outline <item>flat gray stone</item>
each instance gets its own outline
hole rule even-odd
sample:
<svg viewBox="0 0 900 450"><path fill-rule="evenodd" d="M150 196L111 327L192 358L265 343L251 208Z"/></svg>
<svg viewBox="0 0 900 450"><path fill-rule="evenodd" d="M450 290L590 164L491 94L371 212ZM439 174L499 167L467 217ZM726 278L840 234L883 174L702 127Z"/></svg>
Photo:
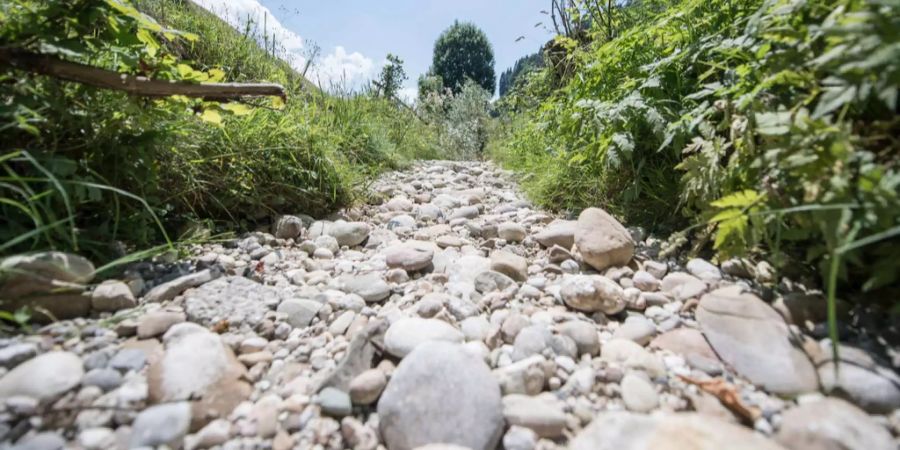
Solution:
<svg viewBox="0 0 900 450"><path fill-rule="evenodd" d="M304 328L309 326L320 310L324 306L320 303L315 301L302 299L284 300L278 307L277 312L287 314L287 322L292 326L296 328Z"/></svg>
<svg viewBox="0 0 900 450"><path fill-rule="evenodd" d="M151 447L166 445L176 449L191 425L191 405L187 401L162 405L152 406L139 413L132 426L129 443L130 448Z"/></svg>
<svg viewBox="0 0 900 450"><path fill-rule="evenodd" d="M223 320L227 320L234 326L243 326L254 327L265 319L265 315L274 308L282 301L295 298L294 291L287 289L280 289L262 284L245 277L223 277L202 285L188 293L184 297L185 311L190 321L210 326Z"/></svg>
<svg viewBox="0 0 900 450"><path fill-rule="evenodd" d="M442 341L460 343L464 340L463 334L451 325L441 320L435 319L411 318L404 318L392 323L385 334L384 341L387 352L402 359L417 347L429 341Z"/></svg>
<svg viewBox="0 0 900 450"><path fill-rule="evenodd" d="M81 382L84 372L82 361L78 356L72 353L56 351L45 353L20 364L0 378L0 399L21 395L34 398L40 401L50 400L71 390Z"/></svg>
<svg viewBox="0 0 900 450"><path fill-rule="evenodd" d="M769 450L784 450L780 445L748 429L711 416L692 413L666 414L657 416L620 412L607 412L599 415L571 441L569 448L573 450Z"/></svg>
<svg viewBox="0 0 900 450"><path fill-rule="evenodd" d="M521 426L532 430L539 436L545 438L556 438L562 436L567 424L567 419L560 402L554 399L540 396L532 396L517 394L503 396L503 415L508 425L515 426Z"/></svg>
<svg viewBox="0 0 900 450"><path fill-rule="evenodd" d="M827 398L822 400L804 404L791 409L784 413L775 440L790 449L799 450L860 449L869 450L896 450L896 445L887 429L858 408L842 400L834 398Z"/></svg>
<svg viewBox="0 0 900 450"><path fill-rule="evenodd" d="M754 295L740 292L740 288L736 286L717 290L702 297L695 316L704 335L720 358L734 368L737 373L772 393L783 395L794 395L818 390L819 385L816 371L806 354L792 343L790 332L782 317L774 310Z"/></svg>
<svg viewBox="0 0 900 450"><path fill-rule="evenodd" d="M171 300L188 289L196 287L218 278L220 273L207 269L202 271L183 276L165 283L159 285L150 290L143 298L144 302L153 303L157 303Z"/></svg>
<svg viewBox="0 0 900 450"><path fill-rule="evenodd" d="M372 272L367 274L355 275L349 275L342 277L344 285L345 292L356 294L363 298L367 303L373 303L382 301L389 297L391 292L390 287L380 274Z"/></svg>
<svg viewBox="0 0 900 450"><path fill-rule="evenodd" d="M380 421L380 430L386 446L392 450L409 450L432 443L452 444L475 450L495 450L504 429L500 388L486 364L481 360L472 356L458 344L431 341L421 345L400 362L378 404L377 410Z"/></svg>

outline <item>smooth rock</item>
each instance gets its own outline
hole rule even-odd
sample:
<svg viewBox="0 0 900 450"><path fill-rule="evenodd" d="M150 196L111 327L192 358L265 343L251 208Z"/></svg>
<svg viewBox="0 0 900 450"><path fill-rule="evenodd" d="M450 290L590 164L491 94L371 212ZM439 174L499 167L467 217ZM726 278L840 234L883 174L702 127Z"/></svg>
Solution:
<svg viewBox="0 0 900 450"><path fill-rule="evenodd" d="M475 290L481 293L486 293L506 290L506 289L517 285L516 281L504 274L496 271L490 270L481 273L477 275L474 281Z"/></svg>
<svg viewBox="0 0 900 450"><path fill-rule="evenodd" d="M399 268L409 272L416 272L425 269L431 265L434 254L433 250L428 243L420 243L413 241L385 249L386 263L389 268Z"/></svg>
<svg viewBox="0 0 900 450"><path fill-rule="evenodd" d="M151 447L165 445L176 449L184 436L188 432L191 422L191 405L187 401L168 404L152 406L140 412L135 419L132 428L129 444L130 448Z"/></svg>
<svg viewBox="0 0 900 450"><path fill-rule="evenodd" d="M599 353L601 347L597 331L594 325L580 320L570 320L557 326L557 331L561 334L571 338L576 344L579 354L584 354L595 355Z"/></svg>
<svg viewBox="0 0 900 450"><path fill-rule="evenodd" d="M697 369L710 374L715 374L721 372L721 362L701 332L692 328L678 328L659 335L651 341L650 347L671 351L684 357L687 363Z"/></svg>
<svg viewBox="0 0 900 450"><path fill-rule="evenodd" d="M139 318L137 329L137 334L140 339L146 339L162 335L172 326L186 321L186 316L183 312L165 311L154 311Z"/></svg>
<svg viewBox="0 0 900 450"><path fill-rule="evenodd" d="M534 235L534 239L539 242L542 246L549 248L557 245L566 250L571 249L574 244L574 238L577 222L568 220L555 220L549 224L546 228Z"/></svg>
<svg viewBox="0 0 900 450"><path fill-rule="evenodd" d="M532 430L539 436L545 438L556 438L562 436L567 424L567 419L561 404L556 400L539 396L535 397L518 394L504 396L502 400L503 404L503 414L508 425L525 427Z"/></svg>
<svg viewBox="0 0 900 450"><path fill-rule="evenodd" d="M366 274L351 276L344 281L344 288L346 292L358 295L364 299L368 303L380 302L389 297L391 292L390 287L378 273L371 272Z"/></svg>
<svg viewBox="0 0 900 450"><path fill-rule="evenodd" d="M464 446L474 450L495 450L504 429L500 388L485 363L469 354L458 344L431 341L421 345L400 362L379 402L377 409L380 421L380 429L386 446L392 450L406 450L432 443L440 443Z"/></svg>
<svg viewBox="0 0 900 450"><path fill-rule="evenodd" d="M102 283L95 288L91 296L91 300L92 310L96 312L114 312L123 309L133 308L138 304L129 286L121 281L110 280Z"/></svg>
<svg viewBox="0 0 900 450"><path fill-rule="evenodd" d="M706 283L699 279L689 274L681 272L675 272L667 275L662 279L661 286L661 290L670 294L678 301L685 301L702 295L707 289Z"/></svg>
<svg viewBox="0 0 900 450"><path fill-rule="evenodd" d="M795 450L841 450L848 449L881 450L896 450L896 444L887 430L864 412L851 404L837 398L826 398L821 400L800 405L791 409L784 413L775 440L786 447Z"/></svg>
<svg viewBox="0 0 900 450"><path fill-rule="evenodd" d="M633 341L641 345L647 345L657 333L656 325L650 320L642 316L630 316L617 328L613 334L613 338L620 339L625 339Z"/></svg>
<svg viewBox="0 0 900 450"><path fill-rule="evenodd" d="M520 242L524 240L527 234L525 228L519 224L514 222L505 222L498 225L497 229L498 235L500 238L510 242Z"/></svg>
<svg viewBox="0 0 900 450"><path fill-rule="evenodd" d="M541 324L524 327L516 336L514 341L512 359L515 361L519 361L534 355L542 354L544 350L550 347L553 335L545 325Z"/></svg>
<svg viewBox="0 0 900 450"><path fill-rule="evenodd" d="M352 406L350 396L346 393L333 387L326 387L317 395L317 402L322 409L322 412L327 415L338 418L344 417L350 415L352 411Z"/></svg>
<svg viewBox="0 0 900 450"><path fill-rule="evenodd" d="M665 373L665 367L661 359L648 351L640 345L630 340L620 339L612 339L604 344L601 350L601 358L623 365L625 368L642 370L654 377L663 376Z"/></svg>
<svg viewBox="0 0 900 450"><path fill-rule="evenodd" d="M459 343L464 340L463 334L451 325L443 321L435 319L411 318L405 318L392 323L385 334L384 341L387 352L397 357L402 358L409 354L412 350L428 341L442 341Z"/></svg>
<svg viewBox="0 0 900 450"><path fill-rule="evenodd" d="M282 215L276 219L275 223L272 230L275 237L279 239L295 239L299 237L303 230L303 223L301 219L295 216L287 215Z"/></svg>
<svg viewBox="0 0 900 450"><path fill-rule="evenodd" d="M368 238L370 231L368 224L361 222L354 222L336 221L328 229L327 233L336 239L340 246L354 247L363 243Z"/></svg>
<svg viewBox="0 0 900 450"><path fill-rule="evenodd" d="M621 383L622 399L627 409L632 412L647 413L655 409L659 406L659 397L653 384L643 376L633 373L629 373L624 376Z"/></svg>
<svg viewBox="0 0 900 450"><path fill-rule="evenodd" d="M570 444L571 450L772 450L784 450L781 446L746 428L723 421L714 417L690 413L669 414L656 416L622 412L607 412L597 416L588 427L577 434Z"/></svg>
<svg viewBox="0 0 900 450"><path fill-rule="evenodd" d="M230 348L223 343L219 336L193 323L184 323L172 327L163 338L164 346L164 353L159 359L152 359L147 374L150 403L164 403L193 400L194 423L198 428L215 419L226 417L234 407L250 396L251 387L242 380L246 378L246 368L236 360Z"/></svg>
<svg viewBox="0 0 900 450"><path fill-rule="evenodd" d="M511 426L508 431L504 434L502 441L504 450L534 450L537 444L538 437L536 433L528 428L517 426Z"/></svg>
<svg viewBox="0 0 900 450"><path fill-rule="evenodd" d="M159 285L150 290L143 298L143 301L147 303L159 303L171 300L188 289L196 287L213 280L219 277L219 272L214 272L210 268L202 271L183 276L168 282Z"/></svg>
<svg viewBox="0 0 900 450"><path fill-rule="evenodd" d="M599 272L611 267L628 265L634 254L634 242L628 230L613 217L600 208L588 208L581 212L577 222L574 235L575 243L581 254L584 261Z"/></svg>
<svg viewBox="0 0 900 450"><path fill-rule="evenodd" d="M491 254L491 270L501 273L508 276L514 280L521 282L526 280L528 264L526 259L515 254L505 251L496 251Z"/></svg>
<svg viewBox="0 0 900 450"><path fill-rule="evenodd" d="M295 299L281 302L276 311L287 315L287 322L292 326L296 328L304 328L310 325L313 320L321 309L323 305L315 301L303 299Z"/></svg>
<svg viewBox="0 0 900 450"><path fill-rule="evenodd" d="M50 400L69 391L81 383L84 373L83 365L81 359L73 353L56 351L45 353L20 364L0 378L0 399L21 395L34 398L40 401Z"/></svg>
<svg viewBox="0 0 900 450"><path fill-rule="evenodd" d="M697 309L696 316L702 332L720 358L753 383L775 394L792 395L818 390L818 378L815 369L806 354L792 343L791 333L781 316L756 296L748 293L741 293L739 286L720 289L703 296Z"/></svg>
<svg viewBox="0 0 900 450"><path fill-rule="evenodd" d="M588 312L602 312L608 315L618 314L626 307L626 300L624 291L618 284L606 277L595 275L575 275L564 279L561 287L560 294L566 305L578 310Z"/></svg>
<svg viewBox="0 0 900 450"><path fill-rule="evenodd" d="M36 356L38 349L36 345L31 343L15 343L0 349L0 366L1 366L7 369L11 369L21 363Z"/></svg>
<svg viewBox="0 0 900 450"><path fill-rule="evenodd" d="M349 392L352 402L359 405L368 405L374 403L382 393L387 383L387 379L383 371L378 369L370 369L355 377L350 383L349 388Z"/></svg>

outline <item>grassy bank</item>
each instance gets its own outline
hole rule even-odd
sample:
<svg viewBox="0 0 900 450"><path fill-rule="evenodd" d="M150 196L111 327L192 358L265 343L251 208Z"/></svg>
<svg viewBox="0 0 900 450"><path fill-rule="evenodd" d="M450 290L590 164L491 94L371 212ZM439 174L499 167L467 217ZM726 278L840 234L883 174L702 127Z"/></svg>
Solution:
<svg viewBox="0 0 900 450"><path fill-rule="evenodd" d="M757 0L720 1L687 0L628 5L613 17L641 16L646 20L617 23L613 35L605 28L588 29L588 39L558 38L553 48L566 50L505 102L532 107L504 117L506 133L490 144L493 158L522 173L527 192L542 206L576 210L593 204L605 207L632 224L668 231L689 229L699 250L706 241L723 256L763 254L778 261L806 262L819 268L829 281L839 275L850 285L867 291L897 285L900 264L892 255L900 251L900 149L897 95L900 84L900 4L871 0L807 1Z"/></svg>
<svg viewBox="0 0 900 450"><path fill-rule="evenodd" d="M412 114L388 100L364 93L323 93L285 63L258 46L254 27L239 32L206 11L181 0L141 0L135 5L158 21L146 21L126 2L37 2L18 0L3 5L2 45L48 49L63 58L123 72L170 79L213 76L226 81L265 81L282 83L289 93L283 108L267 99L254 101L254 107L238 104L223 107L184 99L149 100L6 69L0 75L0 95L3 99L0 159L0 213L5 219L0 231L0 255L50 248L78 251L101 260L178 238L182 231L200 224L212 230L240 231L264 224L278 213L302 213L318 216L350 203L372 174L419 156L435 154L431 134Z"/></svg>

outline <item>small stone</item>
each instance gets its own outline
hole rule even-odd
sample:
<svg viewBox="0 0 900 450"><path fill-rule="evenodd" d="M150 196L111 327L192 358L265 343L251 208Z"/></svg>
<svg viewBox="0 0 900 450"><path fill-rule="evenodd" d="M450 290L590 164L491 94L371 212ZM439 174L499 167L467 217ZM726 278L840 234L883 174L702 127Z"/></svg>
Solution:
<svg viewBox="0 0 900 450"><path fill-rule="evenodd" d="M528 264L526 259L522 257L506 251L496 251L491 254L491 270L502 273L517 281L525 281L527 277L527 272Z"/></svg>
<svg viewBox="0 0 900 450"><path fill-rule="evenodd" d="M497 229L499 237L510 242L520 242L524 240L527 234L527 233L524 227L514 222L505 222L498 225Z"/></svg>
<svg viewBox="0 0 900 450"><path fill-rule="evenodd" d="M353 222L337 221L329 227L328 234L334 237L340 246L354 247L363 243L368 238L370 231L368 224L361 222Z"/></svg>
<svg viewBox="0 0 900 450"><path fill-rule="evenodd" d="M366 274L352 276L344 281L345 292L359 295L368 303L380 302L389 297L391 292L390 287L382 278L378 273L371 272Z"/></svg>
<svg viewBox="0 0 900 450"><path fill-rule="evenodd" d="M0 349L0 366L1 366L7 369L11 369L23 362L37 355L37 346L30 343L16 343Z"/></svg>
<svg viewBox="0 0 900 450"><path fill-rule="evenodd" d="M697 258L689 260L686 266L688 272L702 280L712 283L721 279L722 275L719 268L705 260Z"/></svg>
<svg viewBox="0 0 900 450"><path fill-rule="evenodd" d="M530 429L514 425L505 433L502 441L504 450L534 450L537 444L538 437L536 433Z"/></svg>
<svg viewBox="0 0 900 450"><path fill-rule="evenodd" d="M627 409L634 412L648 413L659 406L659 398L656 390L652 383L644 377L634 373L626 374L621 383L622 395L623 401Z"/></svg>
<svg viewBox="0 0 900 450"><path fill-rule="evenodd" d="M639 270L633 275L632 280L635 287L645 292L653 292L658 290L660 286L660 282L658 279L648 272L643 270Z"/></svg>
<svg viewBox="0 0 900 450"><path fill-rule="evenodd" d="M600 341L595 326L586 322L578 320L572 320L563 323L557 326L557 331L561 334L567 336L573 340L576 344L579 354L597 355L600 351Z"/></svg>
<svg viewBox="0 0 900 450"><path fill-rule="evenodd" d="M423 270L431 265L434 252L432 248L428 248L430 244L409 242L389 248L385 251L386 257L386 264L391 268L399 268L409 272L415 272Z"/></svg>
<svg viewBox="0 0 900 450"><path fill-rule="evenodd" d="M663 376L665 373L665 366L661 359L633 341L622 339L612 339L604 344L601 351L601 358L624 365L625 368L642 370L653 377Z"/></svg>
<svg viewBox="0 0 900 450"><path fill-rule="evenodd" d="M540 232L534 235L535 240L545 247L550 248L557 246L565 250L571 249L574 243L574 237L577 221L561 220L555 220Z"/></svg>
<svg viewBox="0 0 900 450"><path fill-rule="evenodd" d="M145 295L143 299L145 303L159 303L172 300L179 295L188 289L196 287L218 278L219 274L208 269L202 271L184 276L157 286L152 289Z"/></svg>
<svg viewBox="0 0 900 450"><path fill-rule="evenodd" d="M86 450L103 450L112 448L116 448L117 443L116 434L112 429L99 427L97 428L89 428L80 432L78 436L78 443Z"/></svg>
<svg viewBox="0 0 900 450"><path fill-rule="evenodd" d="M596 208L587 208L581 214L577 222L574 236L576 245L581 253L585 262L597 270L602 271L610 267L623 266L628 264L634 255L634 242L628 230L614 218L602 209Z"/></svg>
<svg viewBox="0 0 900 450"><path fill-rule="evenodd" d="M550 346L552 335L550 331L545 325L540 324L529 326L521 330L516 336L513 347L513 353L512 357L514 361L518 361L534 355L542 354L544 350Z"/></svg>
<svg viewBox="0 0 900 450"><path fill-rule="evenodd" d="M382 393L387 383L387 379L382 371L378 369L370 369L355 377L350 383L349 387L351 400L354 404L363 405L368 405L374 403Z"/></svg>
<svg viewBox="0 0 900 450"><path fill-rule="evenodd" d="M66 446L66 440L56 432L45 432L21 439L13 448L16 450L63 450Z"/></svg>
<svg viewBox="0 0 900 450"><path fill-rule="evenodd" d="M502 273L491 270L489 271L482 272L475 277L474 283L476 291L483 293L487 293L506 290L507 289L518 284L510 277Z"/></svg>
<svg viewBox="0 0 900 450"><path fill-rule="evenodd" d="M138 371L142 369L146 363L146 354L144 350L136 348L126 348L117 352L110 360L108 364L109 367L123 372Z"/></svg>
<svg viewBox="0 0 900 450"><path fill-rule="evenodd" d="M326 387L317 395L317 402L322 409L323 413L333 417L339 418L347 416L352 413L351 397L346 393L338 389L331 387Z"/></svg>
<svg viewBox="0 0 900 450"><path fill-rule="evenodd" d="M516 394L503 396L503 415L509 425L524 427L534 431L539 436L545 438L554 438L562 436L567 424L567 419L560 404L555 399L549 400L545 398Z"/></svg>
<svg viewBox="0 0 900 450"><path fill-rule="evenodd" d="M284 215L277 218L272 230L275 237L279 239L295 239L299 237L303 230L303 223L301 219L295 216L288 215Z"/></svg>
<svg viewBox="0 0 900 450"><path fill-rule="evenodd" d="M576 275L564 279L560 292L562 298L566 305L578 310L588 312L602 312L608 315L618 314L626 307L625 291L615 282L606 277L594 275Z"/></svg>
<svg viewBox="0 0 900 450"><path fill-rule="evenodd" d="M657 333L656 325L651 321L642 316L629 316L626 320L613 334L613 338L631 340L641 345L647 345Z"/></svg>
<svg viewBox="0 0 900 450"><path fill-rule="evenodd" d="M186 321L186 316L183 312L160 311L154 311L143 316L138 320L137 333L139 339L147 339L159 336L165 333L172 326Z"/></svg>
<svg viewBox="0 0 900 450"><path fill-rule="evenodd" d="M191 422L191 407L189 402L179 402L175 403L152 406L139 413L132 426L131 436L129 442L130 448L151 447L165 445L176 449L188 430Z"/></svg>
<svg viewBox="0 0 900 450"><path fill-rule="evenodd" d="M660 280L664 278L668 272L668 268L667 264L660 262L650 260L643 263L643 270L649 273L657 279Z"/></svg>
<svg viewBox="0 0 900 450"><path fill-rule="evenodd" d="M695 277L689 274L681 272L675 272L667 275L662 279L661 286L661 290L670 294L678 301L685 301L702 295L707 289L706 283Z"/></svg>
<svg viewBox="0 0 900 450"><path fill-rule="evenodd" d="M443 321L435 319L411 318L403 318L390 325L384 337L384 342L387 352L397 357L403 358L418 346L428 341L443 341L461 343L464 339L463 335L454 327Z"/></svg>
<svg viewBox="0 0 900 450"><path fill-rule="evenodd" d="M347 444L355 450L375 450L378 446L379 442L377 434L373 429L365 425L355 418L351 417L344 417L341 421L341 433Z"/></svg>
<svg viewBox="0 0 900 450"><path fill-rule="evenodd" d="M99 312L114 312L123 309L133 308L138 304L130 288L124 283L120 281L110 280L102 283L93 290L91 298L92 310Z"/></svg>
<svg viewBox="0 0 900 450"><path fill-rule="evenodd" d="M232 424L228 420L222 419L218 419L209 423L193 436L192 445L190 447L197 449L205 449L221 445L227 442L231 435Z"/></svg>
<svg viewBox="0 0 900 450"><path fill-rule="evenodd" d="M86 373L82 381L82 386L97 386L105 392L110 391L122 385L123 381L122 375L117 371L113 369L95 369Z"/></svg>
<svg viewBox="0 0 900 450"><path fill-rule="evenodd" d="M302 299L297 299L293 300L285 300L279 304L277 311L288 316L287 321L290 325L296 328L303 328L308 327L319 312L323 305L315 301Z"/></svg>

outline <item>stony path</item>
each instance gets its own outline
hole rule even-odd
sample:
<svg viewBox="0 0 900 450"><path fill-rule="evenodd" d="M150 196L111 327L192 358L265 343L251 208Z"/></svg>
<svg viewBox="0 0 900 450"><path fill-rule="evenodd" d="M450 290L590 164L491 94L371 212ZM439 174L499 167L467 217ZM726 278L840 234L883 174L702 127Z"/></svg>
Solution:
<svg viewBox="0 0 900 450"><path fill-rule="evenodd" d="M198 246L188 260L137 264L122 279L80 291L93 275L90 263L73 255L44 254L3 263L29 272L5 283L0 294L30 297L63 321L0 342L0 438L23 449L169 447L243 449L557 449L898 449L900 381L892 368L870 353L845 347L839 378L835 378L828 341L803 334L821 321L818 295L798 287L783 296L759 287L773 276L766 263L661 260L658 241L626 228L598 208L585 210L576 221L560 220L529 206L507 174L487 163L427 162L375 182L371 204L322 222L301 216L282 216L272 233L256 233L231 242ZM838 386L845 400L823 396Z"/></svg>

